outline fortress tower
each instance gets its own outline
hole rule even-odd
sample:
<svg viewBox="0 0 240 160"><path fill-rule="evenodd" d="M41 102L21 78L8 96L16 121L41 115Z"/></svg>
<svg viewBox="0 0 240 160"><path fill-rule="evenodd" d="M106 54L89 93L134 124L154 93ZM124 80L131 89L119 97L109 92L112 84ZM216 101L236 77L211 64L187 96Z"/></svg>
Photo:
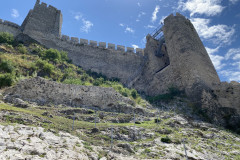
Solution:
<svg viewBox="0 0 240 160"><path fill-rule="evenodd" d="M30 10L27 16L21 26L21 28L24 34L32 35L35 32L39 32L45 34L51 34L57 36L55 37L60 37L61 35L62 20L62 16L61 11L50 5L48 7L46 3L41 3L40 5L40 0L37 0L33 10Z"/></svg>
<svg viewBox="0 0 240 160"><path fill-rule="evenodd" d="M170 63L173 73L181 82L184 87L188 89L193 88L197 89L199 85L208 87L212 87L213 83L220 83L220 80L207 52L194 27L190 21L180 14L177 13L176 16L171 15L167 17L164 21L164 27L163 29L167 47Z"/></svg>
<svg viewBox="0 0 240 160"><path fill-rule="evenodd" d="M145 48L144 53L148 60L145 67L142 72L142 76L137 79L133 84L133 87L140 91L144 92L148 95L156 95L161 94L167 91L169 87L173 86L186 91L187 94L191 96L200 98L201 93L203 89L207 90L211 89L214 83L220 83L220 80L208 54L195 29L191 22L183 16L177 12L176 17L172 14L165 19L164 22L163 31L165 39L165 45L160 45L162 44L159 40L155 39L150 35L147 36L147 43ZM157 55L161 49L161 56Z"/></svg>

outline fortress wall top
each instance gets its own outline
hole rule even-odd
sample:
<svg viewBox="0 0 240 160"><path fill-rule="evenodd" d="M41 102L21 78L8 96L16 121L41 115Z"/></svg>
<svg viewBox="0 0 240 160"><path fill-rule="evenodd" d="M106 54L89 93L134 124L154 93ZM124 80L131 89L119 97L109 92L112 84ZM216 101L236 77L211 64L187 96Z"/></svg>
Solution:
<svg viewBox="0 0 240 160"><path fill-rule="evenodd" d="M117 45L117 50L125 52L125 46Z"/></svg>
<svg viewBox="0 0 240 160"><path fill-rule="evenodd" d="M74 43L78 44L79 43L79 39L76 37L71 37L71 42Z"/></svg>
<svg viewBox="0 0 240 160"><path fill-rule="evenodd" d="M108 44L108 49L112 49L115 50L115 44L109 43Z"/></svg>
<svg viewBox="0 0 240 160"><path fill-rule="evenodd" d="M20 27L18 24L5 20L0 19L0 24L6 25L12 27L19 29Z"/></svg>
<svg viewBox="0 0 240 160"><path fill-rule="evenodd" d="M106 42L99 42L99 47L102 48L106 48Z"/></svg>
<svg viewBox="0 0 240 160"><path fill-rule="evenodd" d="M127 52L133 52L134 54L134 48L131 47L127 47Z"/></svg>
<svg viewBox="0 0 240 160"><path fill-rule="evenodd" d="M90 46L97 47L97 41L90 40Z"/></svg>
<svg viewBox="0 0 240 160"><path fill-rule="evenodd" d="M88 45L88 40L86 39L80 39L80 44L87 45Z"/></svg>
<svg viewBox="0 0 240 160"><path fill-rule="evenodd" d="M117 45L117 50L115 47L116 45L111 43L108 43L108 46L106 46L106 42L99 42L91 40L84 39L80 38L80 43L77 37L70 37L66 35L62 35L61 38L62 41L64 41L76 44L84 45L88 45L93 47L97 47L101 48L114 50L121 51L122 53L126 52L133 53L139 56L143 56L144 52L144 50L139 48L136 48L136 53L134 49L134 48L131 47L126 47L121 45ZM127 50L125 49L127 48Z"/></svg>
<svg viewBox="0 0 240 160"><path fill-rule="evenodd" d="M14 23L7 21L3 21L5 20L0 19L0 32L8 32L14 35L15 36L16 36L21 33L20 26Z"/></svg>

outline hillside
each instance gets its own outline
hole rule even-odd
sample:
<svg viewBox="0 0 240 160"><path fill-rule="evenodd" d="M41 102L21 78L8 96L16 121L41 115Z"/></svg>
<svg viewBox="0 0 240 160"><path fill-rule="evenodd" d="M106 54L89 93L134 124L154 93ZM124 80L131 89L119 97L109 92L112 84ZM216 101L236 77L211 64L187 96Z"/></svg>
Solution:
<svg viewBox="0 0 240 160"><path fill-rule="evenodd" d="M206 116L192 104L182 92L175 88L170 88L168 93L154 97L146 97L147 101L133 89L126 88L116 79L110 79L90 71L85 71L79 67L72 64L65 52L45 48L39 44L33 43L25 45L15 41L12 35L5 33L0 33L0 146L0 159L22 159L26 158L33 159L116 159L185 159L185 150L189 159L239 159L240 145L240 135L206 122ZM73 103L74 97L83 95L81 103ZM76 93L65 91L69 88L74 89ZM86 94L77 90L88 90Z"/></svg>

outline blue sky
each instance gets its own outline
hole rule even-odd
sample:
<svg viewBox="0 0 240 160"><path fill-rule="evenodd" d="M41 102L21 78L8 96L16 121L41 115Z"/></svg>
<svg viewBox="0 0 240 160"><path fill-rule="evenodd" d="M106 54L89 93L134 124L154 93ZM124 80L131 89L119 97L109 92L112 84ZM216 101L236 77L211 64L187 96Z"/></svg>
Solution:
<svg viewBox="0 0 240 160"><path fill-rule="evenodd" d="M165 17L172 13L179 12L191 20L195 27L208 52L219 75L221 81L230 81L234 80L240 82L240 0L72 0L65 1L67 0L41 0L41 1L54 6L61 10L63 15L63 25L62 34L76 37L128 46L143 48L145 47L145 36L156 28ZM1 6L5 6L0 9L0 18L2 19L11 21L21 25L29 10L33 8L36 0L9 0L1 2Z"/></svg>

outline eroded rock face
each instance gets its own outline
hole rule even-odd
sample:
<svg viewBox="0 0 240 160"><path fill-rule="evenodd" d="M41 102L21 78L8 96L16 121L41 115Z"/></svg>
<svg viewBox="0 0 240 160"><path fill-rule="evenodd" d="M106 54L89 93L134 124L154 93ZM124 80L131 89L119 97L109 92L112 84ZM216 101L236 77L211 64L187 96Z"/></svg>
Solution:
<svg viewBox="0 0 240 160"><path fill-rule="evenodd" d="M84 86L76 85L62 84L47 80L43 78L37 77L30 79L24 80L20 82L15 86L6 90L4 93L5 97L5 101L9 102L11 103L13 99L19 98L25 101L38 103L36 104L41 105L63 105L75 107L80 107L93 109L98 110L117 112L125 113L129 113L133 112L145 115L145 111L141 108L135 107L135 102L128 98L124 97L112 88L108 88L92 86Z"/></svg>
<svg viewBox="0 0 240 160"><path fill-rule="evenodd" d="M237 130L235 131L240 132L240 101L239 97L240 93L240 83L236 82L226 83L228 82L224 82L222 83L216 84L213 86L213 90L209 91L205 91L204 89L201 95L201 107L207 111L205 112L209 118L211 118L212 122L213 122L226 127L230 129Z"/></svg>

